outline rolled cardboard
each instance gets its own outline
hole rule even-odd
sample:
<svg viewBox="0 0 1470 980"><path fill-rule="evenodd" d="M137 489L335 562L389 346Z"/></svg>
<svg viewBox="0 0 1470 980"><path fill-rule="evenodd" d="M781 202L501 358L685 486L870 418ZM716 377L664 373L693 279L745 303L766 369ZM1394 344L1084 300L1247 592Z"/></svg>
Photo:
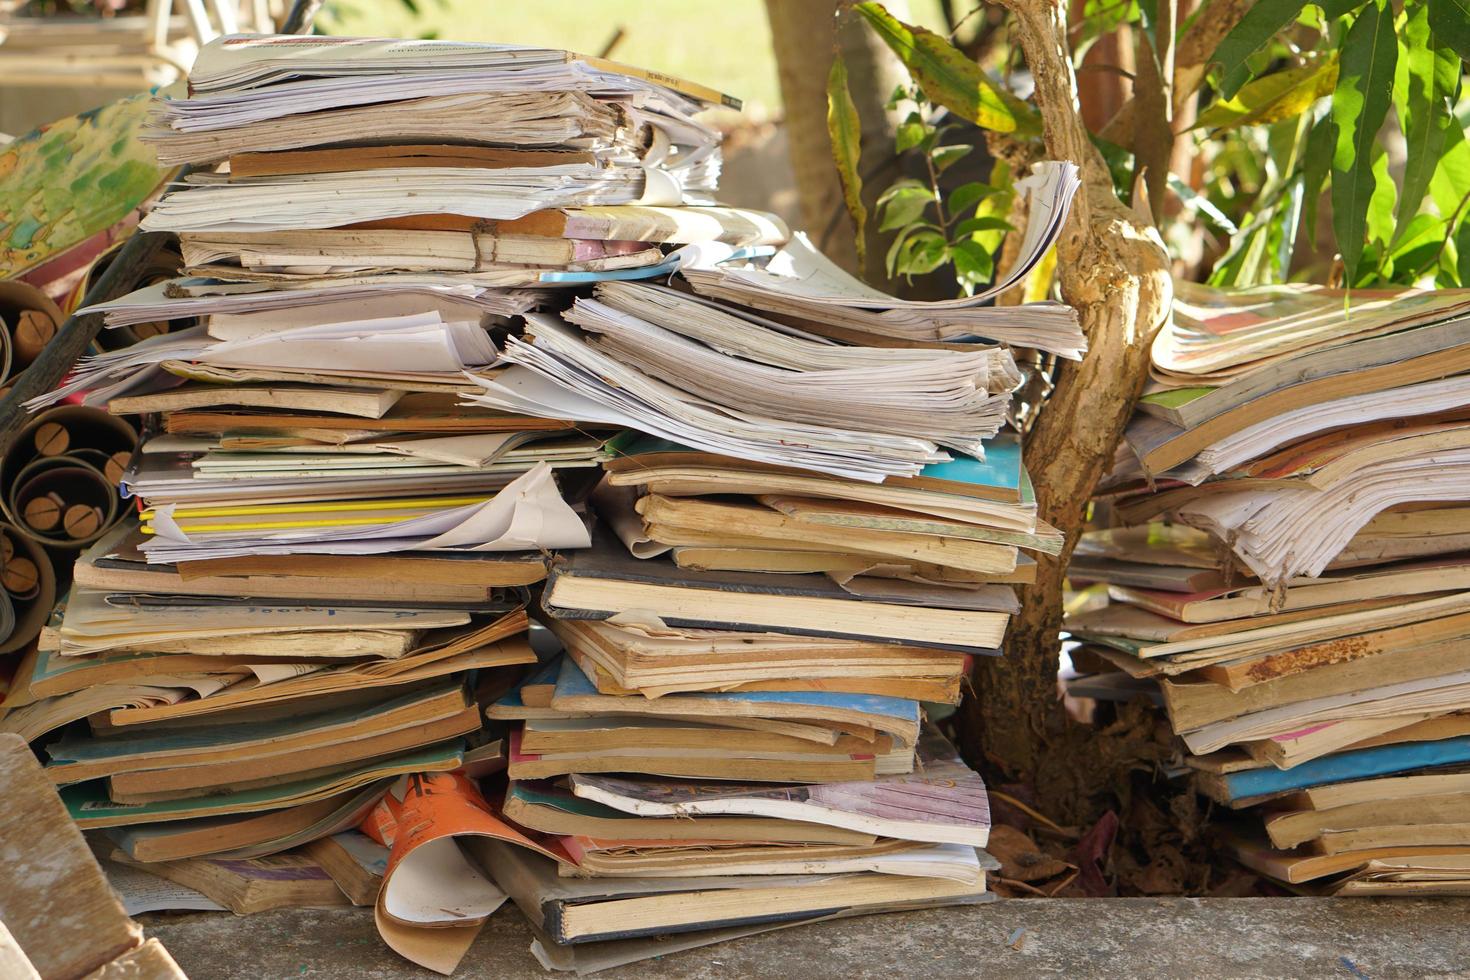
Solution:
<svg viewBox="0 0 1470 980"><path fill-rule="evenodd" d="M7 376L11 369L18 371L29 365L56 333L66 318L56 303L37 288L19 280L0 281L0 319L6 323L9 343L4 358Z"/></svg>
<svg viewBox="0 0 1470 980"><path fill-rule="evenodd" d="M70 446L70 433L62 422L48 421L39 425L32 434L32 440L37 452L43 456L53 456L65 453Z"/></svg>
<svg viewBox="0 0 1470 980"><path fill-rule="evenodd" d="M0 461L0 511L16 529L54 547L73 549L88 540L94 539L121 514L115 486L138 444L137 432L123 419L96 408L64 404L34 416ZM76 489L52 477L21 492L22 473L29 482L34 464L46 460L54 461L56 465L81 467L70 475L78 484ZM91 532L93 519L78 512L70 529L90 529L81 538L68 531L66 509L79 505L98 509L102 526ZM107 488L105 500L97 491L98 484Z"/></svg>
<svg viewBox="0 0 1470 980"><path fill-rule="evenodd" d="M0 585L9 595L14 611L14 626L7 637L0 637L0 654L10 653L23 648L35 640L50 616L56 600L56 579L52 563L43 548L9 524L0 521L0 555L6 558L5 570L0 573ZM34 582L25 592L16 592L10 584L27 584L25 579L17 577L18 573L34 574ZM11 568L25 563L20 569Z"/></svg>
<svg viewBox="0 0 1470 980"><path fill-rule="evenodd" d="M13 487L7 496L10 511L22 515L16 526L21 533L38 542L60 548L77 548L97 538L120 514L119 499L115 488L100 471L79 458L64 455L36 458L17 474Z"/></svg>
<svg viewBox="0 0 1470 980"><path fill-rule="evenodd" d="M11 556L0 570L0 586L14 599L32 599L38 592L41 580L39 566L27 557Z"/></svg>

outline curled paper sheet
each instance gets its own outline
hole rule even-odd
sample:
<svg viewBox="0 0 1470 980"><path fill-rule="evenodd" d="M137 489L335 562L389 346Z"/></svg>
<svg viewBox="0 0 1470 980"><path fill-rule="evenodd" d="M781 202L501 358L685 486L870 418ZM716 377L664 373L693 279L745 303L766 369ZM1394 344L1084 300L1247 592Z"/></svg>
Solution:
<svg viewBox="0 0 1470 980"><path fill-rule="evenodd" d="M635 505L639 492L638 488L613 486L604 479L592 492L590 500L595 512L607 523L622 542L635 557L642 559L658 557L670 551L672 547L654 542L646 533L643 521L635 509Z"/></svg>
<svg viewBox="0 0 1470 980"><path fill-rule="evenodd" d="M489 916L505 902L506 896L454 839L460 837L488 837L528 848L560 862L571 863L564 853L543 847L501 820L465 773L421 773L402 777L367 816L359 829L391 850L375 910L375 921L385 944L410 961L445 975L452 973Z"/></svg>
<svg viewBox="0 0 1470 980"><path fill-rule="evenodd" d="M159 508L152 520L156 535L141 547L152 563L248 555L280 555L304 552L361 555L443 549L491 552L548 550L589 547L591 538L584 522L560 495L550 466L543 460L487 501L378 525L320 526L314 528L207 535L189 534L173 518L174 505Z"/></svg>

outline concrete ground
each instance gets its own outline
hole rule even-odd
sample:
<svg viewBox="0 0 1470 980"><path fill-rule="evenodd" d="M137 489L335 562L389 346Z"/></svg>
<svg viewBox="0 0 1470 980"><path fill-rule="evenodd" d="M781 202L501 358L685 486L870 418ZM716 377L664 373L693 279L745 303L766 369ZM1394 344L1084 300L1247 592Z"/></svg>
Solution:
<svg viewBox="0 0 1470 980"><path fill-rule="evenodd" d="M1284 898L1280 899L1131 899L1004 901L977 907L904 913L803 926L663 957L599 974L612 980L632 978L884 978L888 980L934 980L951 977L1180 978L1372 978L1470 977L1470 899L1412 900ZM305 977L381 980L436 977L399 959L377 939L369 910L292 910L238 917L219 912L144 916L149 934L159 937L192 980L265 980ZM528 950L531 937L519 912L508 906L493 917L455 975L463 980L517 980L547 977Z"/></svg>

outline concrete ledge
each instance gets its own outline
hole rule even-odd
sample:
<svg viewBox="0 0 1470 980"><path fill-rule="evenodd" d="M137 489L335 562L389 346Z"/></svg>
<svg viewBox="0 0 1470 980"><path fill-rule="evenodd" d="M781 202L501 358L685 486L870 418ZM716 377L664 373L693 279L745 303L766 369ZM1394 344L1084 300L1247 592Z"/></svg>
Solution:
<svg viewBox="0 0 1470 980"><path fill-rule="evenodd" d="M873 978L919 980L954 977L1057 977L1358 978L1470 977L1470 899L1414 900L1284 898L1280 899L1185 899L1011 900L978 907L896 914L805 926L684 952L597 975L610 978ZM313 977L373 980L436 976L400 960L377 939L369 910L292 910L240 917L218 912L144 916L147 931L161 939L192 980L218 980ZM549 977L528 952L531 937L519 912L508 906L491 919L455 976L464 980L544 980ZM1009 944L1017 929L1025 930L1019 951Z"/></svg>

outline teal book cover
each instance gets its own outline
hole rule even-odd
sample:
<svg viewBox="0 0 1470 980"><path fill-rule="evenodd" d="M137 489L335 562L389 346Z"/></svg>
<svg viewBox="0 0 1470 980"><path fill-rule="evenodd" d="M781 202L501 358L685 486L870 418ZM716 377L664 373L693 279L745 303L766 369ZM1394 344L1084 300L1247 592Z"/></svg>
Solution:
<svg viewBox="0 0 1470 980"><path fill-rule="evenodd" d="M213 815L224 815L279 808L348 790L379 778L377 774L389 768L402 772L441 771L457 767L463 756L463 740L457 740L383 760L373 760L349 769L283 784L203 797L139 803L116 803L108 797L106 780L94 780L63 789L61 795L70 815L82 826L103 826L113 823L144 823Z"/></svg>
<svg viewBox="0 0 1470 980"><path fill-rule="evenodd" d="M1224 779L1230 798L1234 800L1251 798L1302 789L1312 786L1387 776L1407 771L1470 763L1470 735L1436 741L1402 743L1336 753L1306 762L1285 771L1270 767L1227 774Z"/></svg>
<svg viewBox="0 0 1470 980"><path fill-rule="evenodd" d="M774 704L844 709L892 719L917 725L920 719L920 707L918 701L875 695L821 692L750 691L746 692L686 693L665 695L665 700L688 702L690 715L698 715L703 704L737 703L754 704ZM595 685L570 658L565 658L556 683L555 698L599 695Z"/></svg>

